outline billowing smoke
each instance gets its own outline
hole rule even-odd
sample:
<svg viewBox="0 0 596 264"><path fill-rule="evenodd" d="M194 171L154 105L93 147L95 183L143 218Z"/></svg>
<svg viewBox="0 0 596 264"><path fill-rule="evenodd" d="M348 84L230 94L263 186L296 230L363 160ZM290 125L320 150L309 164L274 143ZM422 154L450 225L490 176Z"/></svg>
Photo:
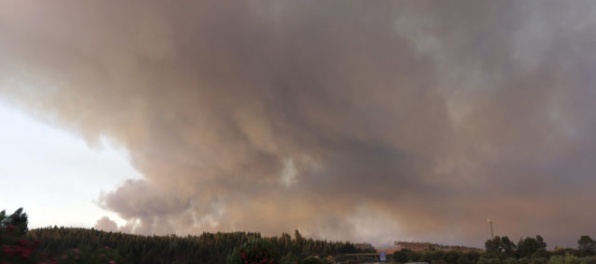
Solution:
<svg viewBox="0 0 596 264"><path fill-rule="evenodd" d="M94 228L105 231L110 232L115 232L119 231L119 229L117 223L106 216L104 216L96 222Z"/></svg>
<svg viewBox="0 0 596 264"><path fill-rule="evenodd" d="M130 150L133 165L144 175L144 179L129 181L100 197L102 205L128 221L128 232L159 234L241 230L260 231L269 236L299 229L302 233L316 237L377 242L410 239L481 246L489 235L486 217L494 218L496 233L514 238L541 234L550 245L572 246L579 236L590 232L596 212L589 209L594 198L596 139L596 88L596 6L590 1L373 1L116 1L66 1L36 2L0 0L0 95L43 120L77 132L92 144L104 135ZM99 220L98 226L114 227L108 218Z"/></svg>

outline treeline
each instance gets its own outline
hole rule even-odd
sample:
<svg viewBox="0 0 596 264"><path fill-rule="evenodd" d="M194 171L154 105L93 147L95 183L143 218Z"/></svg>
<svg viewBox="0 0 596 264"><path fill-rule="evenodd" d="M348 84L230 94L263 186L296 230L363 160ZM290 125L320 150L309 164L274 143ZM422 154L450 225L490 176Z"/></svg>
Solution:
<svg viewBox="0 0 596 264"><path fill-rule="evenodd" d="M578 239L578 248L556 248L553 250L547 250L547 245L543 238L539 235L535 237L527 237L515 243L506 236L501 237L497 236L485 242L485 251L470 251L464 252L452 251L429 250L418 252L406 249L395 252L392 257L394 263L418 262L427 262L433 264L596 264L596 242L590 236L583 236Z"/></svg>
<svg viewBox="0 0 596 264"><path fill-rule="evenodd" d="M292 235L284 233L280 236L264 237L259 233L249 232L217 233L206 233L196 236L146 236L79 228L52 227L28 230L28 218L21 208L10 215L0 211L0 263L58 263L62 264L91 263L113 264L118 263L219 263L236 264L257 263L280 264L317 264L334 263L336 258L351 253L370 253L355 247L351 242L337 242L304 238L297 229ZM404 249L389 256L390 263L423 262L435 264L596 264L596 242L590 236L581 236L577 242L577 248L557 248L547 251L547 245L542 236L521 238L516 244L506 236L497 236L485 242L485 250L445 251L440 247L431 247L421 252ZM341 263L352 263L347 258ZM370 252L375 252L371 247Z"/></svg>
<svg viewBox="0 0 596 264"><path fill-rule="evenodd" d="M34 229L27 233L27 237L41 241L39 250L51 257L58 257L73 248L82 248L92 251L107 247L117 250L121 259L125 263L225 263L227 256L236 248L252 240L265 240L279 256L288 260L298 260L310 255L318 255L322 256L361 252L350 242L337 242L305 238L296 230L293 237L285 233L280 236L264 237L259 233L244 232L222 233L204 233L198 236L147 236L127 234L118 232L106 232L93 229L55 227Z"/></svg>
<svg viewBox="0 0 596 264"><path fill-rule="evenodd" d="M518 263L524 263L540 264L544 263L553 264L561 264L565 263L574 264L596 264L596 242L588 236L581 236L577 242L577 249L571 248L556 248L551 251L547 250L547 244L541 236L537 235L536 237L527 237L515 243L506 236L501 237L497 236L485 242L485 247L486 255L477 262L481 264L488 263L509 263L513 264Z"/></svg>
<svg viewBox="0 0 596 264"><path fill-rule="evenodd" d="M304 238L297 229L292 235L284 233L280 236L264 237L258 232L204 233L198 236L146 236L79 228L52 227L27 230L28 218L21 208L14 213L8 216L4 211L0 211L0 263L140 263L219 263L234 262L234 254L241 258L255 250L255 245L266 245L267 250L274 259L268 256L274 263L304 263L304 260L316 255L324 259L325 257L351 253L367 253L359 249L349 242L341 242Z"/></svg>

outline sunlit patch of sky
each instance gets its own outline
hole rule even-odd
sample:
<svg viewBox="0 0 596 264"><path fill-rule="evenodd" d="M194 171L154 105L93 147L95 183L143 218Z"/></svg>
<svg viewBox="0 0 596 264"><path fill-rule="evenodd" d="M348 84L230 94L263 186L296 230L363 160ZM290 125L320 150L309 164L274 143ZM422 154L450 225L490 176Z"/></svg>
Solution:
<svg viewBox="0 0 596 264"><path fill-rule="evenodd" d="M121 225L125 222L115 214L101 209L97 202L101 193L110 191L118 187L127 179L143 177L131 166L129 155L125 149L119 148L107 139L103 137L97 145L89 145L81 138L71 132L58 129L35 119L6 103L0 100L0 210L4 209L10 213L22 206L29 217L29 228L58 225L63 226L92 227L99 218L106 215Z"/></svg>

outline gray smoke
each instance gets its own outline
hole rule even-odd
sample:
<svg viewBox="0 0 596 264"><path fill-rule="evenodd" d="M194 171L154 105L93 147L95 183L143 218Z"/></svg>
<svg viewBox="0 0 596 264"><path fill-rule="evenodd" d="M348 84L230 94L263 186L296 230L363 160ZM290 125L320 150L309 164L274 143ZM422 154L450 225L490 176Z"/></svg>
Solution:
<svg viewBox="0 0 596 264"><path fill-rule="evenodd" d="M94 227L95 228L99 230L101 230L109 232L116 232L120 230L118 227L117 223L106 216L103 217L97 221Z"/></svg>
<svg viewBox="0 0 596 264"><path fill-rule="evenodd" d="M92 143L104 135L130 150L133 165L145 176L143 180L131 180L100 197L103 205L128 220L127 231L147 234L192 233L211 231L251 230L273 235L298 229L311 237L380 242L411 239L479 246L489 237L485 217L495 218L496 233L516 238L541 234L550 245L572 246L580 235L589 233L596 211L589 209L595 195L592 158L596 152L595 80L596 60L596 6L590 1L451 1L447 3L432 1L180 1L172 4L158 1L55 1L44 3L0 0L0 95L45 121L75 131ZM98 220L98 226L112 224L108 218Z"/></svg>

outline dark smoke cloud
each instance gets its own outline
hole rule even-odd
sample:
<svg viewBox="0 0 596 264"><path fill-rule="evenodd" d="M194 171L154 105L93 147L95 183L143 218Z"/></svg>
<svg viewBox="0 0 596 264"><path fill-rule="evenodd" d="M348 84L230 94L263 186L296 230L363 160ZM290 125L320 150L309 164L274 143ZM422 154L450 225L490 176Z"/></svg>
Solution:
<svg viewBox="0 0 596 264"><path fill-rule="evenodd" d="M496 233L516 238L541 234L552 245L572 246L581 234L588 234L596 212L588 204L593 200L595 139L594 90L596 8L591 1L430 1L212 1L167 3L156 1L63 1L43 3L0 1L0 87L3 97L45 120L80 133L92 144L103 134L130 150L133 164L146 178L130 181L101 197L103 205L129 221L124 230L140 233L197 233L203 231L257 230L272 235L299 229L305 234L319 237L380 242L411 239L481 246L488 236L486 216L495 219Z"/></svg>

